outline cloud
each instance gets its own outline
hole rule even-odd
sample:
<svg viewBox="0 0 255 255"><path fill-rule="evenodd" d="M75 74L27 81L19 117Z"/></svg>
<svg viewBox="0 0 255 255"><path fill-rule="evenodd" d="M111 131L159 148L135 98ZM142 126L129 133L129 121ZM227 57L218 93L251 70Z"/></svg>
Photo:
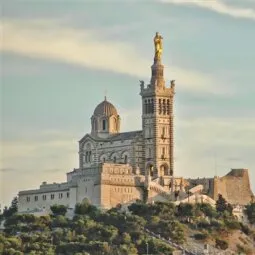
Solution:
<svg viewBox="0 0 255 255"><path fill-rule="evenodd" d="M255 120L253 119L238 118L234 119L220 118L209 118L204 118L188 119L184 121L177 118L175 128L175 154L178 159L176 162L176 171L178 175L190 176L192 177L215 176L215 164L217 164L218 175L224 175L231 168L249 168L253 186L255 189L255 174L253 170L255 167L255 162L253 152L255 149L255 132Z"/></svg>
<svg viewBox="0 0 255 255"><path fill-rule="evenodd" d="M63 169L57 169L54 168L50 169L43 169L42 171L48 174L63 173L64 172L65 173L67 172Z"/></svg>
<svg viewBox="0 0 255 255"><path fill-rule="evenodd" d="M208 147L215 146L231 146L237 148L240 146L251 147L255 149L255 142L254 144L255 136L254 132L255 128L255 122L254 118L204 118L197 118L185 120L177 120L177 129L181 134L185 134L184 130L189 130L188 135L189 139L193 145L195 143L200 145L202 144Z"/></svg>
<svg viewBox="0 0 255 255"><path fill-rule="evenodd" d="M255 10L251 8L243 8L230 6L226 4L219 0L159 0L159 2L166 3L181 5L192 5L211 10L212 11L222 14L230 16L236 18L247 18L245 19L255 20Z"/></svg>
<svg viewBox="0 0 255 255"><path fill-rule="evenodd" d="M35 58L39 58L63 62L83 66L90 68L115 72L137 77L139 79L148 77L148 68L151 64L152 60L147 60L140 56L134 45L122 42L115 39L111 40L103 38L97 31L89 30L82 30L65 27L50 22L24 21L5 20L1 27L3 38L2 44L0 46L0 51L9 52ZM184 90L192 92L196 92L225 93L220 85L216 89L215 84L220 84L209 75L196 71L184 69L180 67L171 67L171 78L166 71L167 79L173 78L176 80L180 90Z"/></svg>
<svg viewBox="0 0 255 255"><path fill-rule="evenodd" d="M33 189L38 188L42 181L53 182L62 182L66 180L65 173L78 166L78 147L77 140L71 138L73 134L66 133L66 137L64 137L64 133L51 130L43 132L37 132L37 135L34 134L32 139L26 134L20 132L20 138L15 141L2 140L0 144L0 148L3 148L0 163L1 167L0 172L0 203L8 204L11 200L20 190ZM52 155L57 155L53 157Z"/></svg>
<svg viewBox="0 0 255 255"><path fill-rule="evenodd" d="M0 172L11 172L16 171L16 169L10 168L0 168Z"/></svg>

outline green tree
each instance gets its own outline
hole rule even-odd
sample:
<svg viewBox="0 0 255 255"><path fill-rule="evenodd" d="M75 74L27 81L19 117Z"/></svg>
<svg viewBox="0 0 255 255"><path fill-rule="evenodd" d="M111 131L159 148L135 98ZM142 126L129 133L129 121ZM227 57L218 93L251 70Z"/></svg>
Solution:
<svg viewBox="0 0 255 255"><path fill-rule="evenodd" d="M216 209L218 213L223 214L225 213L223 212L227 212L231 215L232 215L233 207L228 203L227 202L225 198L220 194L218 196L218 200L216 202Z"/></svg>
<svg viewBox="0 0 255 255"><path fill-rule="evenodd" d="M63 205L54 205L50 207L51 210L55 217L56 216L61 215L65 216L65 215L67 211L67 207Z"/></svg>
<svg viewBox="0 0 255 255"><path fill-rule="evenodd" d="M3 211L3 217L6 218L10 217L16 213L17 213L18 209L18 198L16 197L14 197L9 208L5 207Z"/></svg>
<svg viewBox="0 0 255 255"><path fill-rule="evenodd" d="M245 206L245 212L247 216L249 221L251 224L255 224L255 202L253 202Z"/></svg>
<svg viewBox="0 0 255 255"><path fill-rule="evenodd" d="M61 227L59 228L67 227L68 225L68 220L65 216L61 215L57 215L53 220L52 223L52 227Z"/></svg>
<svg viewBox="0 0 255 255"><path fill-rule="evenodd" d="M132 243L131 242L131 237L129 233L125 232L123 233L122 234L122 239L123 243L128 244Z"/></svg>
<svg viewBox="0 0 255 255"><path fill-rule="evenodd" d="M77 203L75 207L75 214L80 215L88 215L93 218L94 218L99 214L99 210L95 206L90 204L88 201L84 201L83 203Z"/></svg>
<svg viewBox="0 0 255 255"><path fill-rule="evenodd" d="M194 206L192 204L188 203L180 203L178 207L177 208L177 216L178 216L185 219L189 217L193 217L194 215Z"/></svg>
<svg viewBox="0 0 255 255"><path fill-rule="evenodd" d="M215 208L211 207L213 206L207 203L197 203L196 206L204 215L210 218L214 218L217 214L217 212L216 212Z"/></svg>

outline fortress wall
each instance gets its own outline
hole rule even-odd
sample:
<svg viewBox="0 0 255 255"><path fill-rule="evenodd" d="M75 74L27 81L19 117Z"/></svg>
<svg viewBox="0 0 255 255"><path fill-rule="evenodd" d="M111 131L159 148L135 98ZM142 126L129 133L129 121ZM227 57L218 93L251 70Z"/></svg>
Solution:
<svg viewBox="0 0 255 255"><path fill-rule="evenodd" d="M236 204L245 205L249 203L253 194L250 187L250 183L248 171L247 169L232 169L228 174L222 177L215 177L214 180L214 197L213 197L216 201L218 198L218 194L222 194L222 195L228 202L232 204Z"/></svg>

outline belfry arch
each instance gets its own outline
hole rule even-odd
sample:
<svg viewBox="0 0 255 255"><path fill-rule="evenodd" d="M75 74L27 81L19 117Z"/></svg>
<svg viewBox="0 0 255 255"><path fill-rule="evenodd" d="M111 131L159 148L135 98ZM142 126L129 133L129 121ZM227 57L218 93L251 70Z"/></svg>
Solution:
<svg viewBox="0 0 255 255"><path fill-rule="evenodd" d="M165 176L169 175L169 167L167 163L165 163L161 165L160 168L160 176Z"/></svg>
<svg viewBox="0 0 255 255"><path fill-rule="evenodd" d="M148 174L152 177L156 176L155 168L154 167L152 163L148 163L146 169L147 174Z"/></svg>

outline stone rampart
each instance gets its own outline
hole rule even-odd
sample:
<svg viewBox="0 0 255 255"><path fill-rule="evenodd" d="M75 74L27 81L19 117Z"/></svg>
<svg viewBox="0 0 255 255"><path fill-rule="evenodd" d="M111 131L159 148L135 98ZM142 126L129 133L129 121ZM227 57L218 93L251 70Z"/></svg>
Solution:
<svg viewBox="0 0 255 255"><path fill-rule="evenodd" d="M222 194L222 195L229 203L234 204L245 205L249 203L251 201L253 194L251 190L248 169L232 169L228 174L222 177L215 177L214 180L214 188L213 197L216 201L218 198L218 194Z"/></svg>

